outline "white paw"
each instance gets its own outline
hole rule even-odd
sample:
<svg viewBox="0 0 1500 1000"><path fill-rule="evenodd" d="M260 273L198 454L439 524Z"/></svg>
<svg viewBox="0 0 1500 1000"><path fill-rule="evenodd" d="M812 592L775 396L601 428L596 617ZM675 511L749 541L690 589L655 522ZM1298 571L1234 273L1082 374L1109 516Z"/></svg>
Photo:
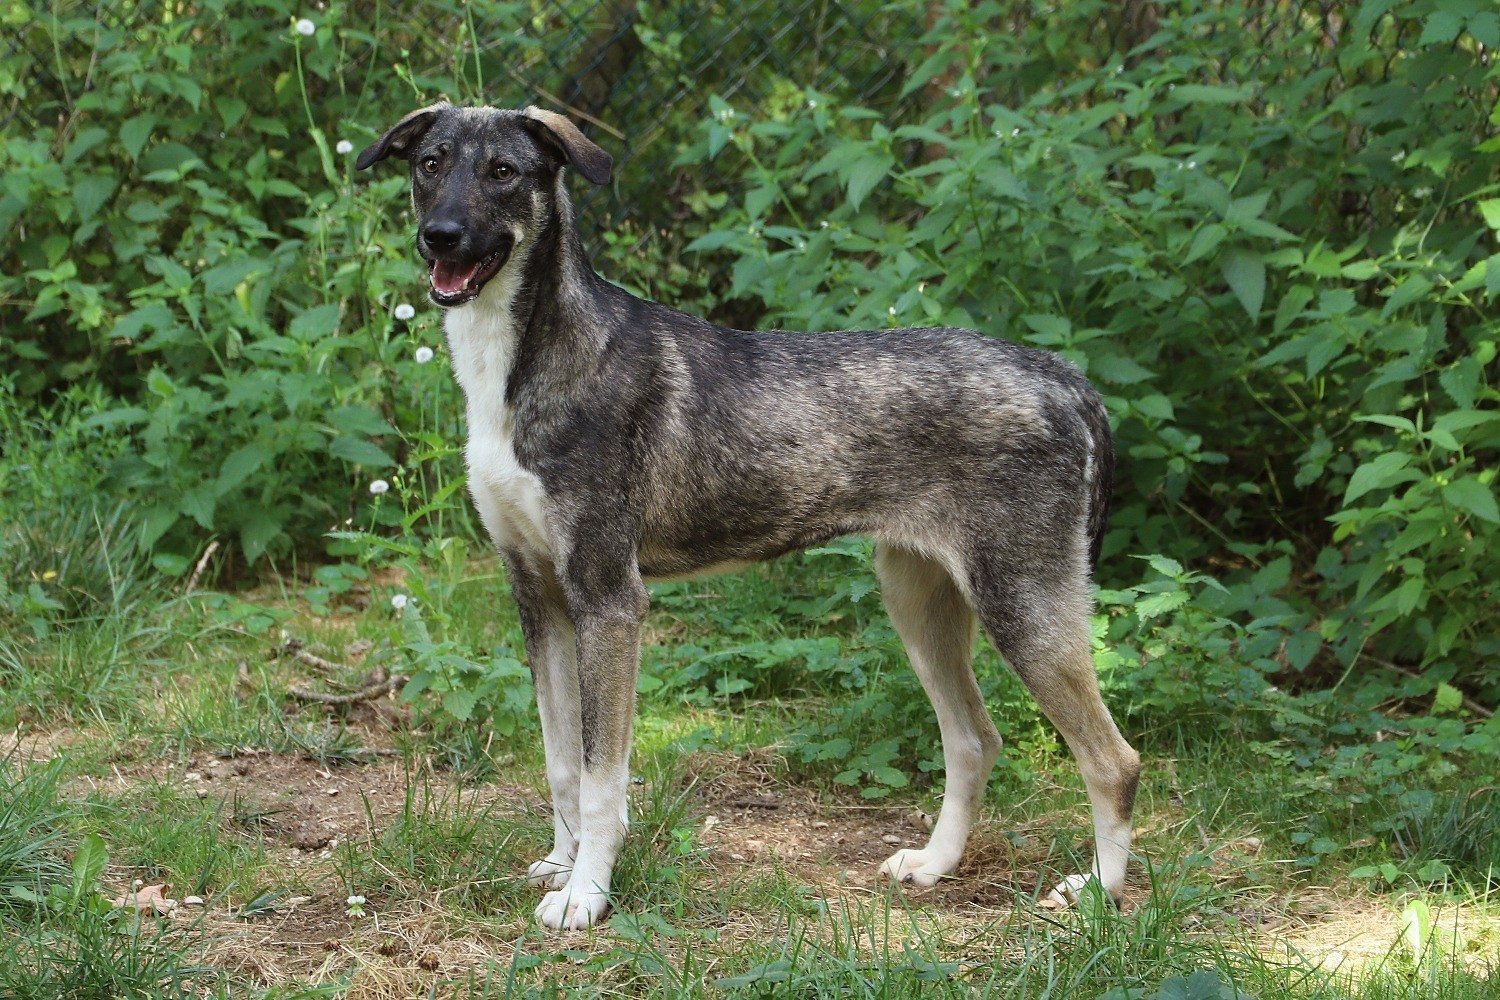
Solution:
<svg viewBox="0 0 1500 1000"><path fill-rule="evenodd" d="M927 850L901 850L881 864L880 874L898 884L932 887L951 872L956 865L952 862L944 863Z"/></svg>
<svg viewBox="0 0 1500 1000"><path fill-rule="evenodd" d="M583 930L595 925L609 909L608 893L586 892L569 888L563 888L546 894L535 912L537 921L546 928L561 930Z"/></svg>
<svg viewBox="0 0 1500 1000"><path fill-rule="evenodd" d="M1075 874L1068 877L1049 893L1038 905L1044 909L1055 910L1065 909L1078 903L1080 894L1093 882L1095 892L1099 887L1093 875ZM1111 899L1118 905L1118 893L1110 893Z"/></svg>
<svg viewBox="0 0 1500 1000"><path fill-rule="evenodd" d="M528 869L528 883L538 888L561 889L568 884L574 864L574 858L566 856L558 856L554 853L546 858L531 864Z"/></svg>

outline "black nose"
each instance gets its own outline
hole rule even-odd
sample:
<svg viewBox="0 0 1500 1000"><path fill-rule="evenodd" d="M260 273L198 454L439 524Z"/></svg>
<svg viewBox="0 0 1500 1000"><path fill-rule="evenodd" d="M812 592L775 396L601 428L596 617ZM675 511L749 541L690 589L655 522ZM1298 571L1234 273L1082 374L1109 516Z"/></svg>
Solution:
<svg viewBox="0 0 1500 1000"><path fill-rule="evenodd" d="M436 253L448 253L458 248L464 234L462 224L451 220L431 220L424 225L422 231L423 238L429 249Z"/></svg>

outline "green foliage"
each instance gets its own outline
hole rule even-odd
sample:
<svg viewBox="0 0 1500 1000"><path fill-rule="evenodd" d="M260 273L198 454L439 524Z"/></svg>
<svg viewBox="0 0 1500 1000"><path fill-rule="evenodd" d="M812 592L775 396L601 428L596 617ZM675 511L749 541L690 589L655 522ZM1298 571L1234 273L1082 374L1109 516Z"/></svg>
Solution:
<svg viewBox="0 0 1500 1000"><path fill-rule="evenodd" d="M1024 19L1016 32L991 30L1003 3L949 9L924 42L930 54L906 89L929 100L923 118L899 123L810 91L797 106L738 108L722 101L685 161L739 162L747 181L718 228L691 248L733 255L731 295L754 297L780 325L815 329L936 324L974 327L1063 353L1099 384L1117 427L1121 479L1102 577L1132 582L1121 553L1168 551L1182 565L1215 558L1253 591L1221 604L1240 629L1233 649L1256 654L1258 672L1356 667L1368 654L1420 664L1426 678L1500 696L1494 604L1500 589L1495 492L1500 436L1494 242L1496 158L1484 118L1498 73L1479 53L1491 21L1478 15L1440 22L1422 3L1366 4L1328 52L1321 29L1283 18L1252 53L1241 46L1240 24L1272 12L1233 2L1164 15L1148 43L1127 56L1100 51L1090 32L1105 6L1079 3Z"/></svg>
<svg viewBox="0 0 1500 1000"><path fill-rule="evenodd" d="M133 500L141 541L161 554L188 555L214 534L229 536L245 563L310 542L360 510L368 480L403 457L395 426L419 421L456 438L448 379L412 359L418 345L438 345L429 320L395 321L392 309L416 287L413 263L391 209L405 186L395 174L369 186L353 184L351 156L334 151L334 136L363 144L389 107L412 98L397 74L383 75L384 92L345 89L345 73L357 51L374 43L355 20L341 32L342 5L329 9L313 37L298 35L286 5L252 9L217 0L154 21L150 5L115 10L96 21L78 6L59 17L21 19L22 44L5 55L0 79L27 79L32 52L52 51L66 98L57 105L27 106L34 130L8 134L0 154L6 185L0 200L3 317L13 334L0 344L24 396L39 396L84 378L111 390L93 407L92 425L118 435L103 486Z"/></svg>

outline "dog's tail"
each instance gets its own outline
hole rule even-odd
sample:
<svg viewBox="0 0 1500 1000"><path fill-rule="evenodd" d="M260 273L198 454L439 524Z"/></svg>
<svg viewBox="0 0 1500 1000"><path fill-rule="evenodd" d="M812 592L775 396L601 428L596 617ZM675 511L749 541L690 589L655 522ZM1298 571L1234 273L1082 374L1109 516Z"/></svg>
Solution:
<svg viewBox="0 0 1500 1000"><path fill-rule="evenodd" d="M1090 474L1087 486L1089 493L1089 505L1087 519L1090 565L1092 571L1097 569L1103 537L1107 527L1112 496L1115 458L1111 429L1107 412L1097 392L1089 391L1084 402L1083 414L1092 443L1092 461L1089 465Z"/></svg>

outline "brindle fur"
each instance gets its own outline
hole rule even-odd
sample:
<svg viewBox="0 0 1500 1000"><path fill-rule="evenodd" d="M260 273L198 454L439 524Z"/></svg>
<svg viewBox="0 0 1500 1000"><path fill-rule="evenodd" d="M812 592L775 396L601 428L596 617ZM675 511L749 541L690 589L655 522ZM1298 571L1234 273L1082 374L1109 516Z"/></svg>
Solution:
<svg viewBox="0 0 1500 1000"><path fill-rule="evenodd" d="M1091 797L1097 838L1093 873L1115 897L1123 887L1139 761L1100 700L1090 652L1090 577L1107 515L1113 459L1108 421L1096 391L1075 368L1058 357L966 330L916 329L811 334L728 330L625 292L596 275L584 257L564 179L570 165L598 184L608 180L611 158L559 114L436 105L409 114L359 157L359 168L396 154L411 162L420 254L461 267L495 257L504 263L472 300L448 311L445 321L454 367L468 399L470 489L508 569L535 680L556 817L554 850L531 868L532 881L552 887L537 914L547 927L587 927L607 912L611 870L623 839L640 627L649 603L643 579L693 575L763 560L850 533L875 537L877 569L888 610L938 715L948 777L943 807L927 848L898 852L881 869L897 881L929 886L955 868L1001 745L972 673L973 638L980 624L1076 753ZM1073 875L1045 901L1064 906L1089 877Z"/></svg>

